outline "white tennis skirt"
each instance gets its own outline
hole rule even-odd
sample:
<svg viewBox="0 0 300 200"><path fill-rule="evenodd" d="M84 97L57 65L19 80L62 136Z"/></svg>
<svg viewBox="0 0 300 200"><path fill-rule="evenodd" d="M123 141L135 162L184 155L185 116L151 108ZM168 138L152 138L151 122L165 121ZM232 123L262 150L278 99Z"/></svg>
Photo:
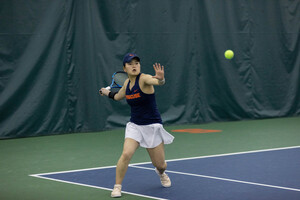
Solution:
<svg viewBox="0 0 300 200"><path fill-rule="evenodd" d="M133 139L139 143L141 147L148 148L153 148L157 146L163 142L165 144L169 144L173 142L174 137L164 129L162 124L158 123L147 125L138 125L131 122L128 122L126 126L125 137L125 138L129 138Z"/></svg>

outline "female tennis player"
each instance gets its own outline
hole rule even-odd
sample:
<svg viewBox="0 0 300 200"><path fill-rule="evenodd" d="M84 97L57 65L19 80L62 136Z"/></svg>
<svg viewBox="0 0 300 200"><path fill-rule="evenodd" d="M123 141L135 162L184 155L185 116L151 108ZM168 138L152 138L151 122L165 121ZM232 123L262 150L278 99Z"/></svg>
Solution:
<svg viewBox="0 0 300 200"><path fill-rule="evenodd" d="M171 187L171 182L168 176L165 172L167 165L165 159L164 144L169 144L173 142L174 137L165 130L162 125L162 120L156 105L154 86L162 85L165 84L164 71L164 67L157 63L153 65L155 72L155 76L141 73L140 58L135 54L129 53L125 55L123 62L123 70L128 74L128 78L121 89L117 92L112 92L102 87L99 94L107 96L112 99L117 101L126 98L127 102L131 107L131 117L130 122L127 123L125 133L125 139L122 153L117 164L116 171L116 181L110 197L121 197L122 182L126 173L130 161L137 148L140 146L146 148L157 173L159 175L161 183L163 187Z"/></svg>

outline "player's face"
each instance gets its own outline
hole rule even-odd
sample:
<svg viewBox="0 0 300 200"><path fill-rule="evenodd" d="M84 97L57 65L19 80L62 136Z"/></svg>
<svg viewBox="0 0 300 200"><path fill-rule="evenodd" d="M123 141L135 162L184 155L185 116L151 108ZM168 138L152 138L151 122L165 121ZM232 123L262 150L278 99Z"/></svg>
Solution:
<svg viewBox="0 0 300 200"><path fill-rule="evenodd" d="M136 59L132 59L131 62L125 64L124 69L125 73L126 71L128 75L138 75L140 72L140 62Z"/></svg>

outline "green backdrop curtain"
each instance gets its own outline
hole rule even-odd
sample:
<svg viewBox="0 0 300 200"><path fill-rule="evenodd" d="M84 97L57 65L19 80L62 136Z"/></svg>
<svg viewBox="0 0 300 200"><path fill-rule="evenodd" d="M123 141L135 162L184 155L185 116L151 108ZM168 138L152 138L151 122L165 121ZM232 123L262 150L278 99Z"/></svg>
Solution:
<svg viewBox="0 0 300 200"><path fill-rule="evenodd" d="M223 121L293 116L299 116L300 112L300 51L300 0L280 0L269 1L243 0L111 0L54 0L50 1L16 0L0 0L0 138L9 138L68 133L98 131L124 126L129 119L130 110L125 101L117 102L99 96L98 91L101 87L109 85L112 73L122 69L122 57L128 52L135 52L140 56L143 73L154 74L152 63L159 62L165 66L166 85L156 88L158 106L165 124L202 123L217 121ZM232 49L236 53L233 60L225 60L223 52L228 49Z"/></svg>

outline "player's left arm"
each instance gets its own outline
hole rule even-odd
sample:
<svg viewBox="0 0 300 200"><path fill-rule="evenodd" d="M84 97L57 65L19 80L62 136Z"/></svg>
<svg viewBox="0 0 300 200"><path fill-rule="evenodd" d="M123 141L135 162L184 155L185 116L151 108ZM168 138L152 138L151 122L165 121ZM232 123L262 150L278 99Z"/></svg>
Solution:
<svg viewBox="0 0 300 200"><path fill-rule="evenodd" d="M155 71L155 76L147 75L143 76L144 83L148 85L164 85L165 83L164 70L164 66L160 65L160 63L155 63L153 66L153 67Z"/></svg>

